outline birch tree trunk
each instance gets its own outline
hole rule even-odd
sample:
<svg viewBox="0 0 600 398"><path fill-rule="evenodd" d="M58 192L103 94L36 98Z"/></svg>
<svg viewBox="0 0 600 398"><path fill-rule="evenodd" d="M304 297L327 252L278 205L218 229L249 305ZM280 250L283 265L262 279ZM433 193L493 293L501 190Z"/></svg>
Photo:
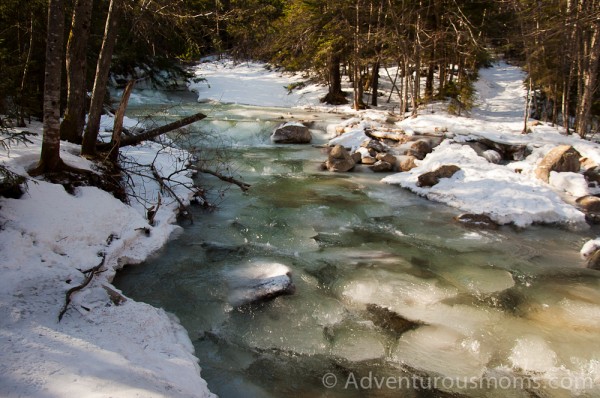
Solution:
<svg viewBox="0 0 600 398"><path fill-rule="evenodd" d="M70 34L68 39L66 56L67 86L67 101L66 108L63 120L60 130L61 139L74 143L80 144L82 139L85 119L86 79L87 66L86 57L87 44L90 30L93 0L77 0L74 8Z"/></svg>
<svg viewBox="0 0 600 398"><path fill-rule="evenodd" d="M112 56L117 37L117 30L119 9L121 0L111 0L106 21L104 36L100 53L97 64L90 108L88 116L88 121L83 139L81 154L84 156L94 156L96 153L96 143L99 130L101 116L108 78Z"/></svg>

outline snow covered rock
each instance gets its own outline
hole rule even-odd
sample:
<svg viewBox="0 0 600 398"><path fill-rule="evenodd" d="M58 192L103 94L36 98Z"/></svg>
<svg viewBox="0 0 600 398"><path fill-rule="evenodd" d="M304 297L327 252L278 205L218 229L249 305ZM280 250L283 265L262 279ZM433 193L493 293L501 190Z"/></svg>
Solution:
<svg viewBox="0 0 600 398"><path fill-rule="evenodd" d="M340 145L337 145L330 151L328 159L325 163L325 167L330 171L335 172L346 172L352 170L355 166L355 162L352 157L344 147Z"/></svg>
<svg viewBox="0 0 600 398"><path fill-rule="evenodd" d="M276 128L271 137L272 142L276 143L285 144L305 144L309 143L312 139L312 135L307 127L300 123L286 123Z"/></svg>
<svg viewBox="0 0 600 398"><path fill-rule="evenodd" d="M542 160L535 171L536 177L548 183L549 181L551 171L560 172L580 172L580 160L581 156L579 152L569 145L560 145L551 150Z"/></svg>
<svg viewBox="0 0 600 398"><path fill-rule="evenodd" d="M549 184L557 189L565 192L574 197L582 197L590 194L588 184L583 174L571 172L565 172L559 173L552 170L549 175Z"/></svg>
<svg viewBox="0 0 600 398"><path fill-rule="evenodd" d="M433 186L437 184L441 178L449 178L453 176L457 172L462 169L455 165L443 165L433 171L423 174L418 177L418 186L423 187L429 187Z"/></svg>

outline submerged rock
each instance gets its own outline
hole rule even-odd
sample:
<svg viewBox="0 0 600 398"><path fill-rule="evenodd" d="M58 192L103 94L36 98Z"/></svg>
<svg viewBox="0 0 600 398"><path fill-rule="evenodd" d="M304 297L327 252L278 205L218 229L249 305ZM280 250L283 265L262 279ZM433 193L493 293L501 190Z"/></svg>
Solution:
<svg viewBox="0 0 600 398"><path fill-rule="evenodd" d="M485 229L490 229L494 230L498 228L498 224L489 217L489 216L481 214L462 214L454 218L459 223L468 227L471 227Z"/></svg>
<svg viewBox="0 0 600 398"><path fill-rule="evenodd" d="M312 139L312 135L307 127L300 123L287 123L277 127L271 136L271 140L275 143L288 144L305 144L309 143Z"/></svg>
<svg viewBox="0 0 600 398"><path fill-rule="evenodd" d="M453 176L457 172L462 169L455 165L443 165L433 171L425 173L419 176L417 185L421 187L430 187L435 185L439 183L439 179L444 178L449 178Z"/></svg>
<svg viewBox="0 0 600 398"><path fill-rule="evenodd" d="M548 183L550 174L551 171L560 172L579 172L581 167L580 162L581 154L571 146L567 145L560 145L551 150L542 160L539 164L535 172L536 177Z"/></svg>
<svg viewBox="0 0 600 398"><path fill-rule="evenodd" d="M394 334L396 338L400 337L404 332L415 329L425 324L419 322L410 320L403 317L395 312L392 311L387 308L374 304L367 304L366 308L370 319L377 326Z"/></svg>

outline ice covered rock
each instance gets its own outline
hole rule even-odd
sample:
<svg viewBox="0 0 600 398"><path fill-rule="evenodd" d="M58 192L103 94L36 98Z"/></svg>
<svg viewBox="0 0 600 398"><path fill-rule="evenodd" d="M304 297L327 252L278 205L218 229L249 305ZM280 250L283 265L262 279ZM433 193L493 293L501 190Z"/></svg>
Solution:
<svg viewBox="0 0 600 398"><path fill-rule="evenodd" d="M485 229L498 229L498 224L492 220L489 216L481 214L462 214L454 218L456 221L465 226L478 228Z"/></svg>
<svg viewBox="0 0 600 398"><path fill-rule="evenodd" d="M312 137L308 127L300 123L285 123L276 128L271 137L272 142L276 143L287 144L305 144L310 143Z"/></svg>
<svg viewBox="0 0 600 398"><path fill-rule="evenodd" d="M248 304L270 300L282 295L287 295L295 293L295 286L292 281L290 268L282 264L266 262L255 262L248 265L236 269L227 275L230 290L228 300L233 307L239 307Z"/></svg>
<svg viewBox="0 0 600 398"><path fill-rule="evenodd" d="M345 172L349 171L353 169L355 165L355 161L352 157L344 147L340 145L337 145L330 151L328 159L325 164L326 168L330 171L335 172Z"/></svg>
<svg viewBox="0 0 600 398"><path fill-rule="evenodd" d="M455 165L443 165L433 171L429 172L423 174L418 177L418 186L423 187L429 187L433 186L437 184L441 178L449 178L453 176L457 172L462 169Z"/></svg>
<svg viewBox="0 0 600 398"><path fill-rule="evenodd" d="M581 154L571 146L567 145L560 145L551 150L542 160L539 164L535 172L536 177L548 183L550 178L550 171L561 172L579 172L581 166L580 163Z"/></svg>

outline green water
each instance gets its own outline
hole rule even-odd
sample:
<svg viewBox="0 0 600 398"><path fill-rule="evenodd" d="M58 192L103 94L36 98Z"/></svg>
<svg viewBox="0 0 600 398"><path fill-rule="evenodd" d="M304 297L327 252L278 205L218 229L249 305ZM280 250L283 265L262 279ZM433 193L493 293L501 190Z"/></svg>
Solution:
<svg viewBox="0 0 600 398"><path fill-rule="evenodd" d="M182 221L183 232L147 262L124 269L114 282L128 296L175 313L189 333L210 389L221 397L356 396L445 397L537 397L600 396L600 345L597 338L600 331L600 273L585 269L577 251L598 231L572 232L556 228L536 226L520 231L508 226L495 231L470 230L453 222L458 210L427 201L397 187L380 184L381 175L369 173L332 174L318 169L326 154L316 146L275 146L267 138L281 116L312 121L317 145L326 141L325 126L341 116L244 107L220 106L210 108L210 118L196 125L194 132L198 138L211 132L206 156L214 155L224 142L235 174L253 186L246 195L234 186L221 193L222 184L211 177L198 176L199 185L215 187L212 198L219 205L214 211L192 207L194 222ZM264 303L234 309L229 300L241 271L282 267L290 269L296 292ZM392 322L400 317L413 321L413 327L403 332ZM579 389L573 383L590 379L592 387Z"/></svg>

